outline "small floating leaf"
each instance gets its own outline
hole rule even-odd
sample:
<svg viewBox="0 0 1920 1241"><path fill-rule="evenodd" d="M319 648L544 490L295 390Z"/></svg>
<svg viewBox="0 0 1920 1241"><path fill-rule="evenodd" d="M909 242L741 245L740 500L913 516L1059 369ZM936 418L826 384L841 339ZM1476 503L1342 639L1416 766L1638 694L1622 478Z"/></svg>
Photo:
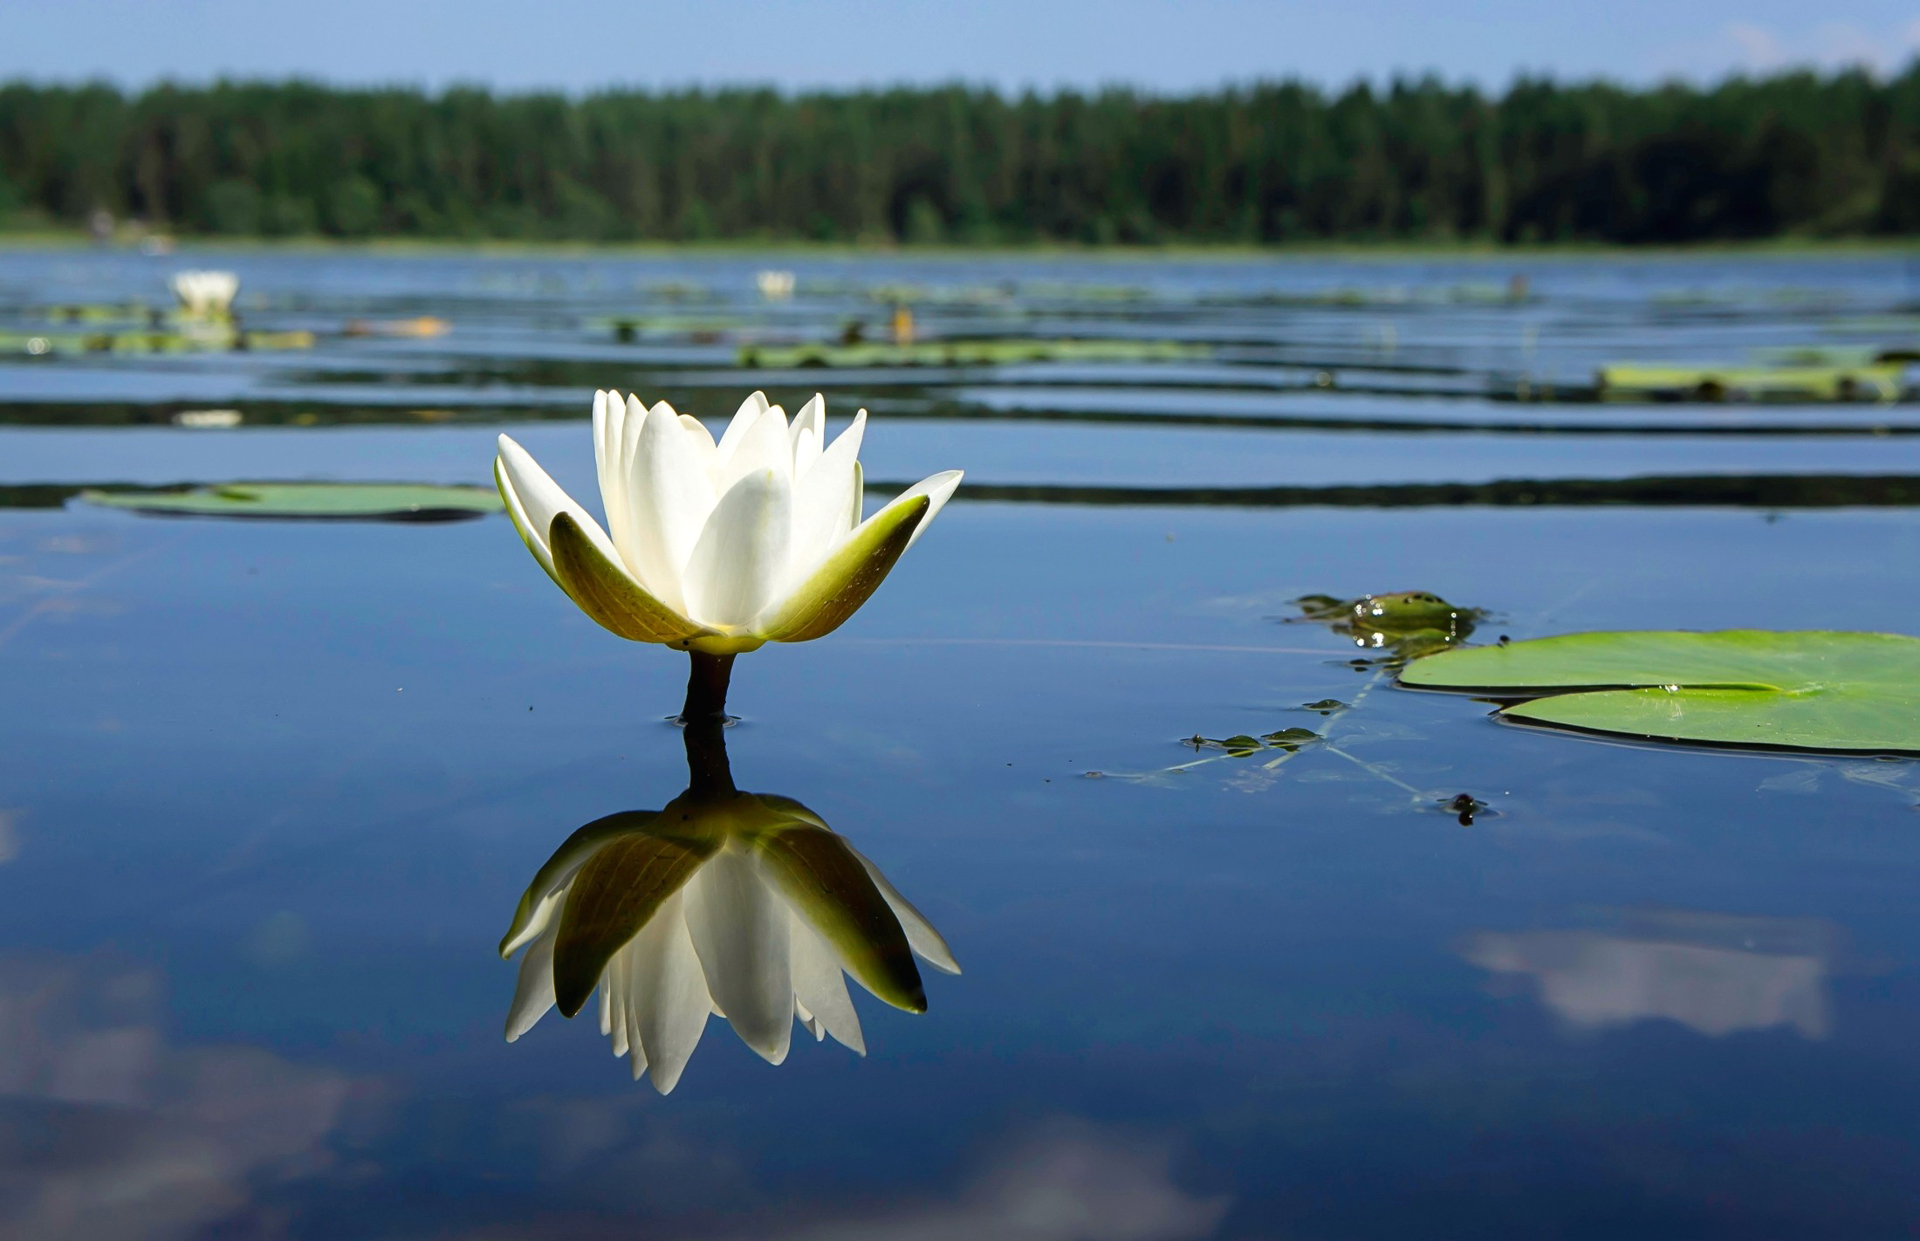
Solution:
<svg viewBox="0 0 1920 1241"><path fill-rule="evenodd" d="M1585 633L1443 652L1414 662L1399 677L1404 686L1530 699L1501 709L1500 715L1514 720L1642 739L1858 753L1920 753L1920 637L1863 632L1734 630L1708 633L1667 631Z"/></svg>
<svg viewBox="0 0 1920 1241"><path fill-rule="evenodd" d="M406 484L318 483L232 483L162 491L83 490L80 497L89 503L154 515L298 519L424 521L461 520L501 510L502 504L496 491L477 487Z"/></svg>
<svg viewBox="0 0 1920 1241"><path fill-rule="evenodd" d="M1296 750L1302 746L1321 739L1319 734L1305 728L1291 727L1264 735L1262 739L1268 745L1277 748Z"/></svg>
<svg viewBox="0 0 1920 1241"><path fill-rule="evenodd" d="M1900 396L1901 366L1897 364L1696 367L1626 363L1601 367L1595 379L1603 399L1626 400L1693 400L1710 402L1732 400L1838 402L1866 400L1890 401Z"/></svg>
<svg viewBox="0 0 1920 1241"><path fill-rule="evenodd" d="M1202 359L1212 355L1210 346L1176 341L1093 340L996 338L972 340L944 340L903 343L814 344L795 346L746 346L739 351L742 366L782 369L806 367L853 368L907 366L994 366L1039 362L1080 362L1085 363L1158 362Z"/></svg>

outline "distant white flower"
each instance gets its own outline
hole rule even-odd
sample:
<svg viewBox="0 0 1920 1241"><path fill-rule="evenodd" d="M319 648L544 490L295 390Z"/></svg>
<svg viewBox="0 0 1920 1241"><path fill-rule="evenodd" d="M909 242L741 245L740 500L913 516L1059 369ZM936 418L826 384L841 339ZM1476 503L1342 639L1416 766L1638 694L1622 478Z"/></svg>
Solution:
<svg viewBox="0 0 1920 1241"><path fill-rule="evenodd" d="M646 410L636 398L603 391L594 396L593 428L605 530L509 436L500 435L494 476L513 522L536 560L588 616L618 636L711 655L752 651L769 641L792 642L821 638L862 606L907 548L922 534L959 485L960 470L927 477L862 522L863 477L858 457L866 422L864 409L830 445L826 441L823 397L816 394L791 421L759 391L745 400L717 443L702 423L661 402Z"/></svg>
<svg viewBox="0 0 1920 1241"><path fill-rule="evenodd" d="M223 317L229 313L239 286L238 276L230 271L189 270L176 273L171 279L171 288L187 314L197 317Z"/></svg>
<svg viewBox="0 0 1920 1241"><path fill-rule="evenodd" d="M756 284L761 295L768 300L784 300L791 297L794 291L796 282L795 275L792 271L782 270L762 270L756 274Z"/></svg>
<svg viewBox="0 0 1920 1241"><path fill-rule="evenodd" d="M944 939L869 861L801 804L783 797L729 790L718 793L687 792L659 811L611 815L576 832L534 877L500 949L503 958L526 947L505 1032L514 1042L556 1004L567 1017L581 1010L597 988L601 1029L638 1079L645 1071L661 1094L674 1089L711 1015L721 1015L756 1053L776 1066L787 1057L796 1018L819 1041L828 1036L864 1056L864 1037L846 985L847 974L885 1003L916 1014L927 1008L915 954L946 973L960 972Z"/></svg>
<svg viewBox="0 0 1920 1241"><path fill-rule="evenodd" d="M242 424L243 417L240 411L231 409L196 409L180 411L173 415L172 422L178 426L196 429L215 429L236 427Z"/></svg>

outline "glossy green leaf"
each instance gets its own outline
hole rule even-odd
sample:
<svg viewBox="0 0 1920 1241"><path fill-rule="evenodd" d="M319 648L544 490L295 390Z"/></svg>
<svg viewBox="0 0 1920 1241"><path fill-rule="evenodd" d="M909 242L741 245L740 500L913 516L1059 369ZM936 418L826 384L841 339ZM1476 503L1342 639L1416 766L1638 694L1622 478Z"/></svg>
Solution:
<svg viewBox="0 0 1920 1241"><path fill-rule="evenodd" d="M556 1005L565 1017L575 1016L593 993L611 957L635 937L668 898L680 890L715 849L708 841L636 832L605 843L579 870L566 897L555 945L553 976Z"/></svg>
<svg viewBox="0 0 1920 1241"><path fill-rule="evenodd" d="M461 520L500 511L503 505L495 491L477 487L412 484L320 483L262 483L242 482L168 491L112 491L92 489L81 491L81 498L89 503L148 514L265 519L431 521Z"/></svg>
<svg viewBox="0 0 1920 1241"><path fill-rule="evenodd" d="M1920 753L1920 637L1860 632L1735 630L1709 633L1648 631L1577 634L1439 653L1416 661L1400 675L1403 686L1529 699L1501 710L1504 718L1642 739L1861 753Z"/></svg>

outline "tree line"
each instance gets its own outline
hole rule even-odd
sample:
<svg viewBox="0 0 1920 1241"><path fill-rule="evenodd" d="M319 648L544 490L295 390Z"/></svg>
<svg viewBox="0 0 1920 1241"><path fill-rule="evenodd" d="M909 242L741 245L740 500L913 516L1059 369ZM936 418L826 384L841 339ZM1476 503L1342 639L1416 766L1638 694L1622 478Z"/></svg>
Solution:
<svg viewBox="0 0 1920 1241"><path fill-rule="evenodd" d="M130 94L106 85L0 85L0 218L15 227L76 226L102 210L180 233L607 240L797 239L965 244L1449 240L1667 243L1788 236L1869 236L1920 233L1920 60L1886 81L1856 70L1640 88L1522 78L1498 96L1425 78L1331 92L1289 81L1174 98L1122 90L1011 96L965 86L790 95L764 89L565 95L333 88L304 82L161 86Z"/></svg>

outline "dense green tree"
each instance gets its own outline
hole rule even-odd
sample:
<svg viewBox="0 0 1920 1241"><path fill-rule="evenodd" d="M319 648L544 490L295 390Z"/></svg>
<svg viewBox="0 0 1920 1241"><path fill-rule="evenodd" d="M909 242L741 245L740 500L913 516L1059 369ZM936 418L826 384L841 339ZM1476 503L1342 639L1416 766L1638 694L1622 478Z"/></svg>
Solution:
<svg viewBox="0 0 1920 1241"><path fill-rule="evenodd" d="M1507 241L1679 242L1728 238L1894 234L1920 232L1920 61L1896 78L1797 72L1700 88L1672 85L1641 90L1523 78L1497 98L1427 78L1328 92L1286 81L1176 98L1119 90L1010 97L963 87L785 96L769 90L497 96L481 91L343 90L299 82L161 86L131 96L106 86L0 85L0 213L19 221L78 224L97 208L182 231L222 234L630 239L798 239L967 243L1484 239Z"/></svg>

